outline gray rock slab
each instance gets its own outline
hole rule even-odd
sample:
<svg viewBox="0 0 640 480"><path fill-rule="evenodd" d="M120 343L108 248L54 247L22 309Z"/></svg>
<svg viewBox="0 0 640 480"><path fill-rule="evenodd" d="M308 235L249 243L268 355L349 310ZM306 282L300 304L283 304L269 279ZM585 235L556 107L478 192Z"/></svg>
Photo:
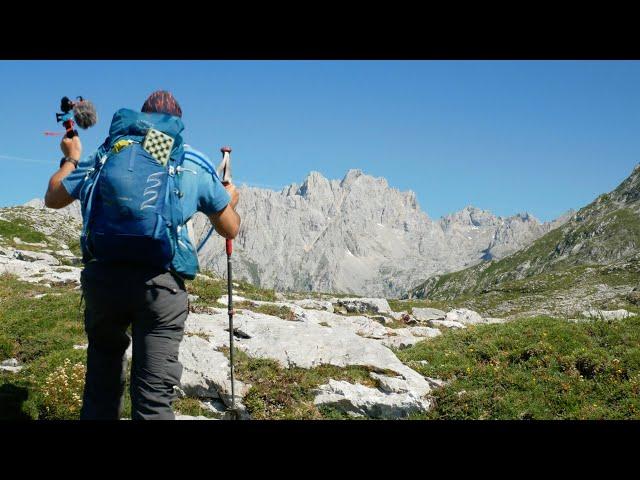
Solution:
<svg viewBox="0 0 640 480"><path fill-rule="evenodd" d="M430 400L419 397L409 392L402 393L388 392L358 384L352 384L348 382L330 379L328 383L319 387L313 404L320 406L325 405L353 415L379 419L392 419L405 418L412 413L427 412L431 405Z"/></svg>
<svg viewBox="0 0 640 480"><path fill-rule="evenodd" d="M433 308L421 308L415 307L411 310L415 318L420 321L444 320L446 316L446 312Z"/></svg>
<svg viewBox="0 0 640 480"><path fill-rule="evenodd" d="M467 327L462 323L456 321L448 320L432 320L428 322L430 323L429 324L434 327L441 327L452 328L463 329Z"/></svg>
<svg viewBox="0 0 640 480"><path fill-rule="evenodd" d="M337 299L336 304L345 308L350 313L389 313L392 311L386 299L382 298L340 298L342 299Z"/></svg>
<svg viewBox="0 0 640 480"><path fill-rule="evenodd" d="M619 320L627 318L635 315L635 313L630 312L624 309L612 310L608 310L590 309L582 312L583 317L599 320L597 319L608 320Z"/></svg>
<svg viewBox="0 0 640 480"><path fill-rule="evenodd" d="M477 312L464 308L450 310L446 315L445 320L458 322L466 325L469 324L478 324L485 323L482 317Z"/></svg>

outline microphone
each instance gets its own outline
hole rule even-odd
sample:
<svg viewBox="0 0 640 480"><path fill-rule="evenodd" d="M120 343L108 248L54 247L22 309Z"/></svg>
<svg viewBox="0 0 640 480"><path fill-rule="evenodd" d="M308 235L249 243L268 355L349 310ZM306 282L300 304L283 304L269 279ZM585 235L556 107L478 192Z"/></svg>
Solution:
<svg viewBox="0 0 640 480"><path fill-rule="evenodd" d="M84 99L74 103L73 109L75 122L80 128L85 129L94 126L97 122L97 115L95 107L92 102Z"/></svg>

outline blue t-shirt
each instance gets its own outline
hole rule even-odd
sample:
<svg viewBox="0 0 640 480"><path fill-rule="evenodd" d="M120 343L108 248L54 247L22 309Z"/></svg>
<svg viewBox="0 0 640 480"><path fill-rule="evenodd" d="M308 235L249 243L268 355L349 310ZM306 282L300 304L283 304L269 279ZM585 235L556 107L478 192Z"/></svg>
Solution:
<svg viewBox="0 0 640 480"><path fill-rule="evenodd" d="M211 161L205 154L194 149L190 145L184 144L185 157L182 167L177 173L178 187L183 194L181 200L185 224L198 211L208 215L216 213L224 209L230 201L230 196L222 184ZM105 153L101 148L80 163L78 167L62 181L63 186L72 197L78 200L82 198L85 185L90 169L94 167L97 157ZM183 225L178 228L179 241L187 245L188 255L193 256L193 260L197 265L197 253L189 238L187 230Z"/></svg>

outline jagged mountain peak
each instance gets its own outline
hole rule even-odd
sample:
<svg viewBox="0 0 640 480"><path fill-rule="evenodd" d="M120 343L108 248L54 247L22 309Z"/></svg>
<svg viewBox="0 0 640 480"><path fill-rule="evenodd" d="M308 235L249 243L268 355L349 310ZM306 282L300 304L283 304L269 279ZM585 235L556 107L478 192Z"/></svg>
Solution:
<svg viewBox="0 0 640 480"><path fill-rule="evenodd" d="M307 197L319 194L325 194L326 192L331 190L330 181L317 171L311 171L307 176L300 187L297 189L296 193L304 197Z"/></svg>
<svg viewBox="0 0 640 480"><path fill-rule="evenodd" d="M346 189L351 189L357 185L360 186L366 185L367 186L376 186L384 189L389 188L387 180L383 177L375 177L364 172L360 169L349 169L340 182L340 187Z"/></svg>
<svg viewBox="0 0 640 480"><path fill-rule="evenodd" d="M640 164L637 164L630 175L609 195L612 200L626 204L635 203L640 200Z"/></svg>
<svg viewBox="0 0 640 480"><path fill-rule="evenodd" d="M349 169L343 178L340 185L344 185L352 183L359 177L365 175L363 171L360 169Z"/></svg>

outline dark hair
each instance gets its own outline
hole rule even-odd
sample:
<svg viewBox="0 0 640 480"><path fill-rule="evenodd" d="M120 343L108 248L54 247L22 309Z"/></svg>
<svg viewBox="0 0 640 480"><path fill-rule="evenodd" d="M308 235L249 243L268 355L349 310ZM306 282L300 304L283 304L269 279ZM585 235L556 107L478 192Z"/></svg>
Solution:
<svg viewBox="0 0 640 480"><path fill-rule="evenodd" d="M141 111L147 113L163 113L175 116L182 117L182 111L180 106L176 100L170 92L162 90L159 90L152 93L143 104Z"/></svg>

